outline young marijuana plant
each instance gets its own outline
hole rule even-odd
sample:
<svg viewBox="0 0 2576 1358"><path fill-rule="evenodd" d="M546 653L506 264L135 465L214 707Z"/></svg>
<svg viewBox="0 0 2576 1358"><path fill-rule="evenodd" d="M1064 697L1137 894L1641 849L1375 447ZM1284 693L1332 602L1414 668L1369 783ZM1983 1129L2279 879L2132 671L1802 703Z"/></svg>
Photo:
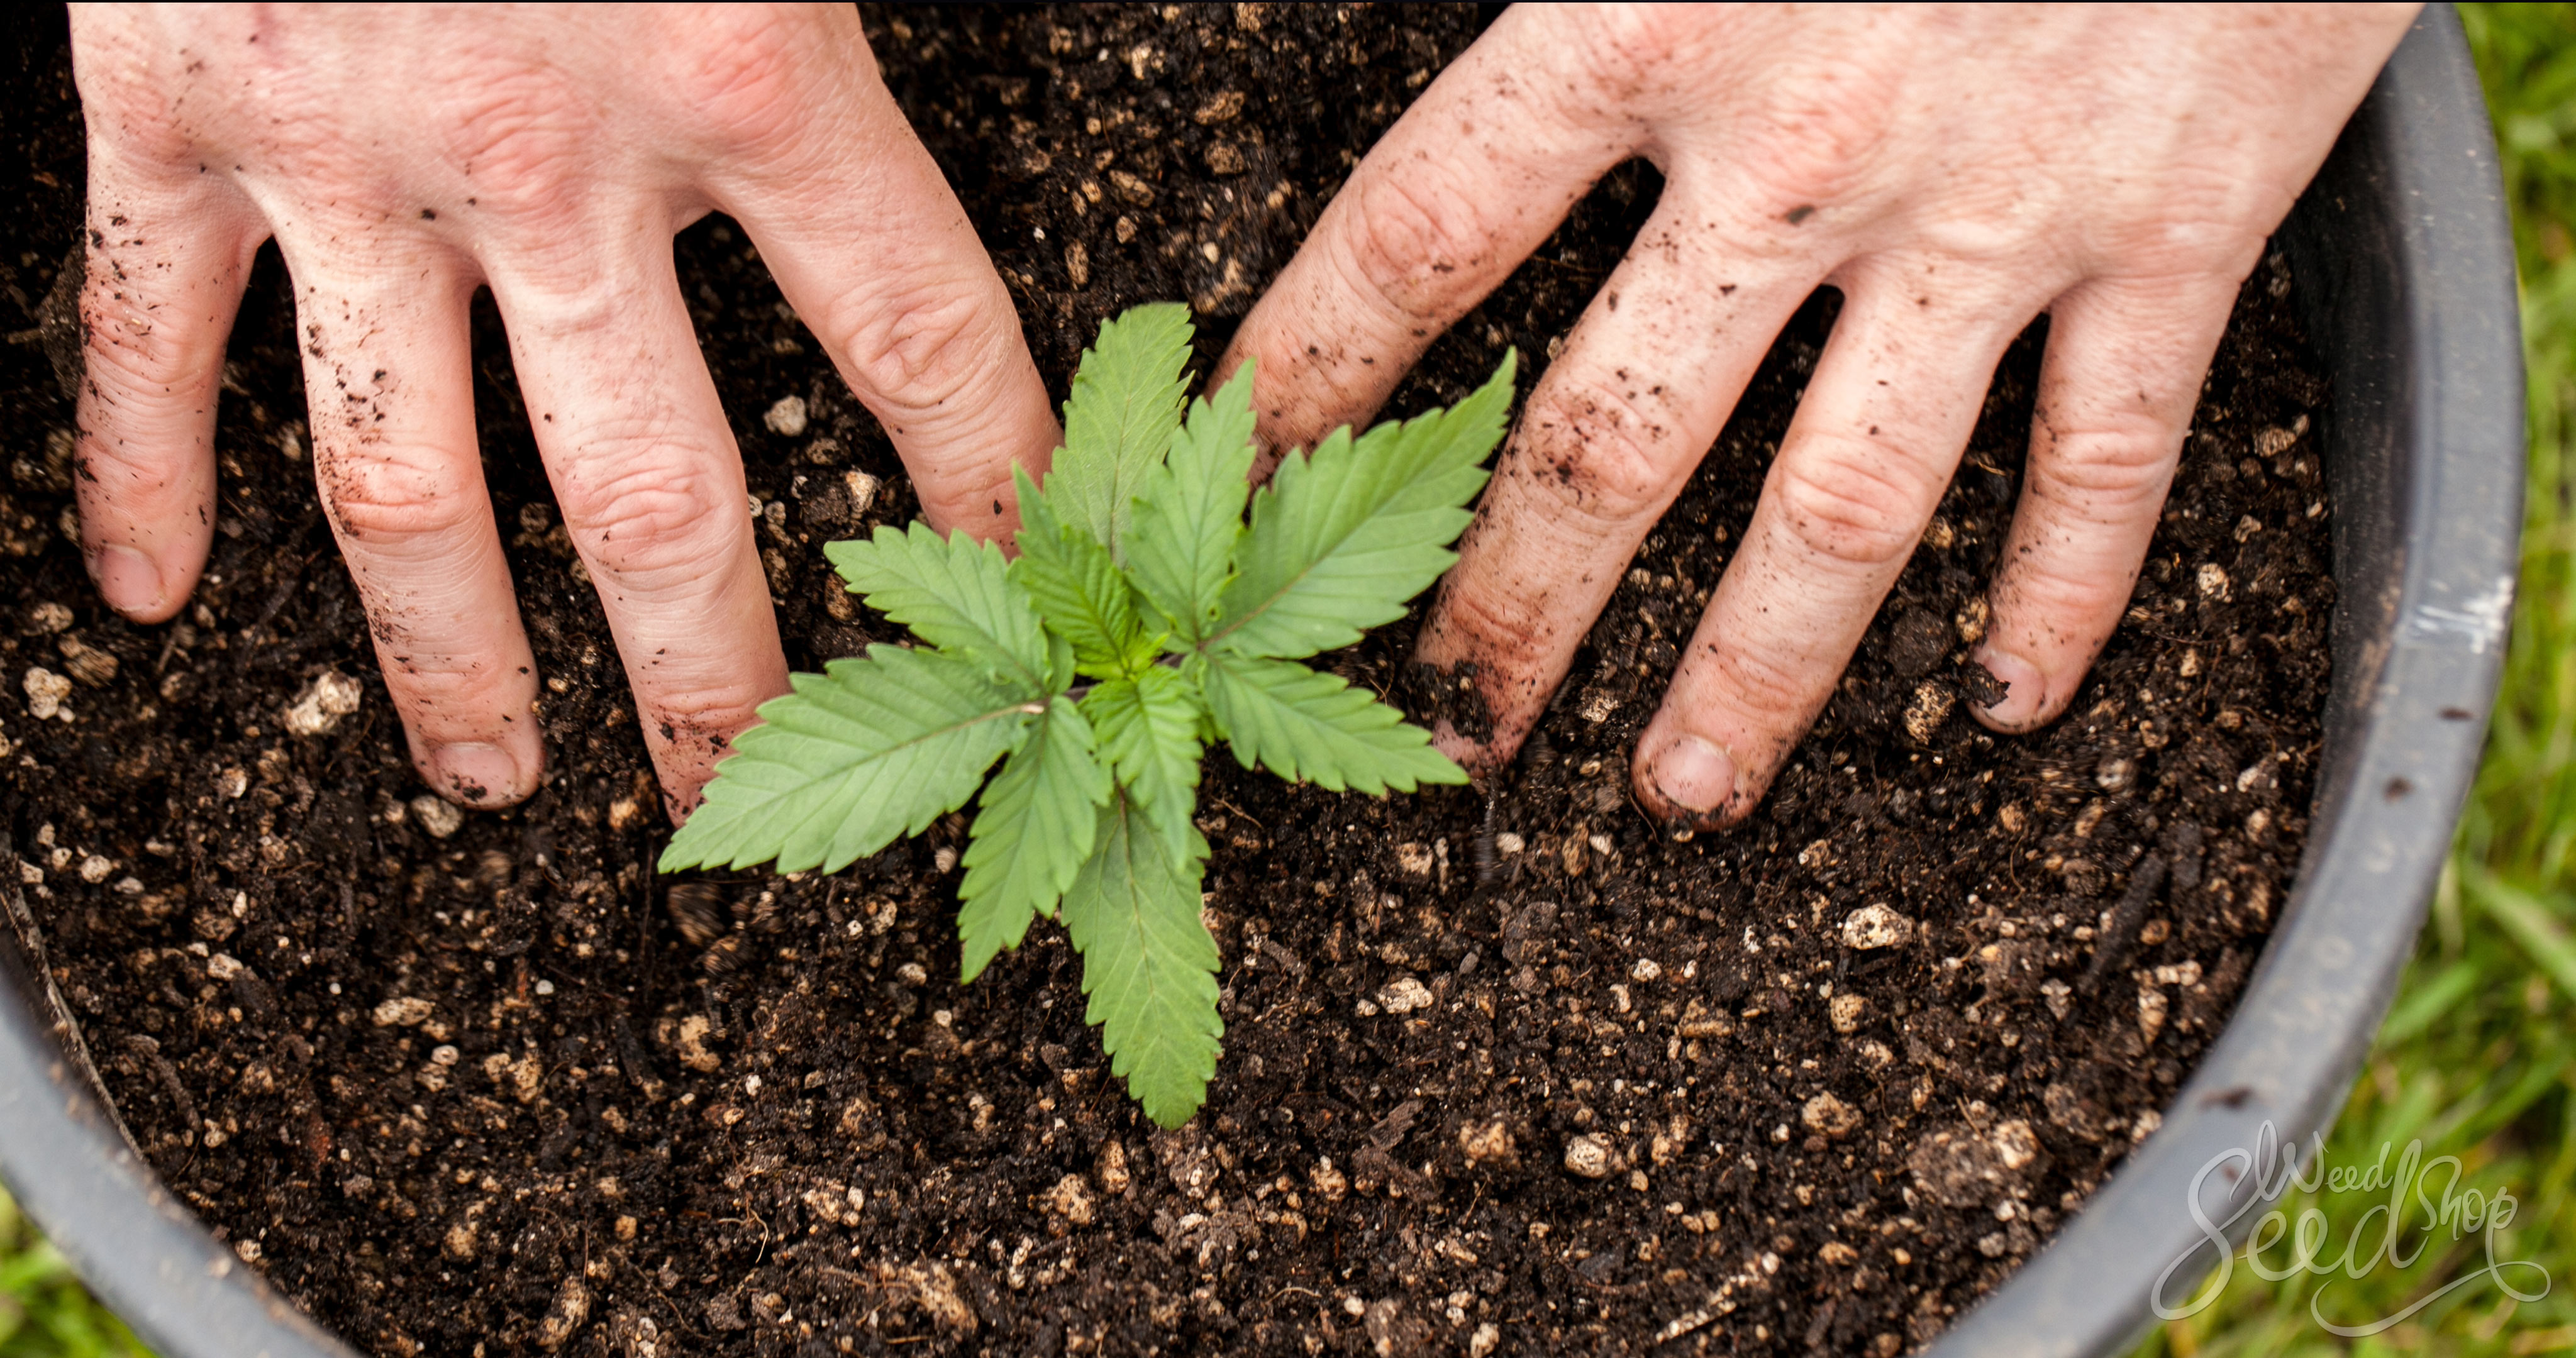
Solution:
<svg viewBox="0 0 2576 1358"><path fill-rule="evenodd" d="M917 524L826 547L848 588L918 637L793 677L794 693L766 703L659 862L663 871L718 865L838 870L960 807L982 787L958 892L963 974L969 981L1043 915L1060 919L1082 960L1088 1014L1131 1094L1157 1123L1176 1127L1199 1110L1219 1052L1218 949L1200 917L1206 843L1192 821L1203 745L1223 739L1243 765L1332 789L1378 794L1467 778L1397 711L1296 659L1356 642L1364 629L1391 621L1449 566L1513 395L1513 359L1456 408L1327 439L1309 455L1291 455L1257 494L1246 479L1255 457L1249 364L1208 401L1183 402L1192 328L1183 305L1140 306L1107 323L1080 362L1064 412L1066 436L1042 489L1019 471L1019 556Z"/></svg>

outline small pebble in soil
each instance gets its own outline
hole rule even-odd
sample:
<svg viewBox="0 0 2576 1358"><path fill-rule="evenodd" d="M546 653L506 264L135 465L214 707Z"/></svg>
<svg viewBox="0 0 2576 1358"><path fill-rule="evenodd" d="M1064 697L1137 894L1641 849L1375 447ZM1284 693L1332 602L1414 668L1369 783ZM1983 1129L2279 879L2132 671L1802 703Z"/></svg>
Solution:
<svg viewBox="0 0 2576 1358"><path fill-rule="evenodd" d="M2231 596L2231 581L2225 569L2215 563L2205 563L2198 568L2196 575L2196 587L2201 597L2216 602L2226 602Z"/></svg>
<svg viewBox="0 0 2576 1358"><path fill-rule="evenodd" d="M1903 719L1907 734L1917 744L1930 745L1955 706L1955 693L1947 686L1937 682L1927 681L1918 686Z"/></svg>
<svg viewBox="0 0 2576 1358"><path fill-rule="evenodd" d="M117 659L112 653L89 646L77 636L64 636L56 645L71 677L88 686L97 687L103 686L115 680L119 666Z"/></svg>
<svg viewBox="0 0 2576 1358"><path fill-rule="evenodd" d="M853 470L842 474L849 505L848 514L854 528L872 506L882 484L880 479L867 473Z"/></svg>
<svg viewBox="0 0 2576 1358"><path fill-rule="evenodd" d="M30 667L23 676L22 687L27 699L29 715L39 720L58 719L68 722L74 717L65 701L71 693L71 679L42 667Z"/></svg>
<svg viewBox="0 0 2576 1358"><path fill-rule="evenodd" d="M35 605L29 612L29 631L39 635L51 635L67 630L74 622L75 616L70 608L56 601L44 601Z"/></svg>
<svg viewBox="0 0 2576 1358"><path fill-rule="evenodd" d="M1090 1226L1094 1220L1096 1208L1089 1185L1081 1174L1070 1173L1063 1176L1044 1197L1045 1209L1075 1227Z"/></svg>
<svg viewBox="0 0 2576 1358"><path fill-rule="evenodd" d="M764 415L764 423L771 431L786 437L799 437L807 430L809 418L807 402L800 396L790 395L775 402Z"/></svg>
<svg viewBox="0 0 2576 1358"><path fill-rule="evenodd" d="M1470 1123L1459 1130L1460 1151L1471 1164L1498 1164L1510 1162L1515 1156L1514 1141L1506 1120L1498 1118L1482 1123Z"/></svg>
<svg viewBox="0 0 2576 1358"><path fill-rule="evenodd" d="M282 712L282 722L291 734L306 737L317 737L337 729L342 718L359 711L363 690L360 680L327 669L311 681Z"/></svg>
<svg viewBox="0 0 2576 1358"><path fill-rule="evenodd" d="M1431 991L1419 980L1409 975L1398 979L1383 988L1378 995L1378 1002L1388 1014L1402 1015L1430 1007L1434 1001Z"/></svg>
<svg viewBox="0 0 2576 1358"><path fill-rule="evenodd" d="M409 809L424 830L434 838L443 840L453 835L463 825L463 811L452 803L433 795L425 794L414 798L409 802Z"/></svg>
<svg viewBox="0 0 2576 1358"><path fill-rule="evenodd" d="M1865 951L1904 945L1914 934L1914 921L1883 904L1873 903L1855 911L1843 921L1840 936L1846 947Z"/></svg>
<svg viewBox="0 0 2576 1358"><path fill-rule="evenodd" d="M1857 993L1845 992L1833 995L1829 1002L1829 1017L1832 1027L1839 1033L1848 1034L1856 1032L1862 1021L1866 1006L1866 999Z"/></svg>
<svg viewBox="0 0 2576 1358"><path fill-rule="evenodd" d="M1630 979L1642 983L1651 983L1659 980L1663 974L1663 969L1659 963L1649 958L1641 958L1634 963L1630 971Z"/></svg>
<svg viewBox="0 0 2576 1358"><path fill-rule="evenodd" d="M1972 645L1982 640L1986 632L1990 618L1990 607L1983 595L1969 597L1956 612L1953 622L1962 643Z"/></svg>
<svg viewBox="0 0 2576 1358"><path fill-rule="evenodd" d="M1840 1138L1857 1129L1862 1121L1861 1113L1829 1092L1818 1094L1806 1101L1801 1111L1801 1122L1808 1130L1830 1138Z"/></svg>
<svg viewBox="0 0 2576 1358"><path fill-rule="evenodd" d="M1566 1170L1581 1177L1595 1180L1606 1178L1613 1170L1613 1157L1608 1147L1598 1138L1588 1135L1579 1135L1567 1140L1563 1154L1563 1165Z"/></svg>
<svg viewBox="0 0 2576 1358"><path fill-rule="evenodd" d="M1497 853L1504 856L1517 855L1525 850L1525 841L1519 834L1511 832L1501 832L1495 836L1493 842Z"/></svg>

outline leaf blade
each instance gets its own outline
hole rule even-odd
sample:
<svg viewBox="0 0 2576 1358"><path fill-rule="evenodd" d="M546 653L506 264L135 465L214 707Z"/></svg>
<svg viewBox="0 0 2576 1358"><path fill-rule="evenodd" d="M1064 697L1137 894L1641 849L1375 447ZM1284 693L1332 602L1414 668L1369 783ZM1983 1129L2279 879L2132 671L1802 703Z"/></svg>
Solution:
<svg viewBox="0 0 2576 1358"><path fill-rule="evenodd" d="M1310 456L1286 458L1271 484L1253 496L1249 529L1236 554L1240 571L1225 589L1214 642L1245 655L1292 658L1355 643L1363 630L1402 617L1405 604L1457 559L1448 546L1473 518L1465 506L1488 479L1481 462L1501 438L1512 395L1516 357L1508 354L1490 381L1452 409L1379 425L1354 442L1345 429L1326 439Z"/></svg>
<svg viewBox="0 0 2576 1358"><path fill-rule="evenodd" d="M972 981L1001 950L1019 946L1034 915L1050 914L1096 844L1097 810L1112 792L1109 771L1094 758L1095 734L1072 699L1059 694L1033 723L1032 733L985 788L963 860L966 871L958 889L962 979Z"/></svg>
<svg viewBox="0 0 2576 1358"><path fill-rule="evenodd" d="M1099 1027L1113 1067L1151 1119L1166 1128L1180 1126L1201 1107L1221 1049L1223 1022L1217 1011L1218 947L1200 918L1200 893L1207 847L1193 827L1179 853L1141 820L1139 808L1122 792L1101 810L1095 849L1064 896L1060 915L1083 964L1082 989L1089 998L1085 1021Z"/></svg>
<svg viewBox="0 0 2576 1358"><path fill-rule="evenodd" d="M1155 665L1132 679L1103 682L1083 699L1084 713L1094 721L1101 757L1110 764L1120 785L1129 791L1145 818L1175 847L1186 842L1201 772L1199 727L1203 704L1195 685L1173 667Z"/></svg>
<svg viewBox="0 0 2576 1358"><path fill-rule="evenodd" d="M1235 755L1247 769L1257 764L1290 781L1307 780L1333 791L1355 790L1382 796L1389 788L1410 793L1421 784L1465 784L1466 772L1430 745L1430 733L1406 721L1401 713L1341 679L1294 662L1221 653L1206 656L1202 690Z"/></svg>
<svg viewBox="0 0 2576 1358"><path fill-rule="evenodd" d="M824 551L852 592L935 647L959 657L973 657L1031 697L1044 687L1050 651L1033 604L1010 579L999 547L956 532L944 538L922 523L907 528L880 524L869 539L828 542Z"/></svg>
<svg viewBox="0 0 2576 1358"><path fill-rule="evenodd" d="M1072 645L1078 672L1104 678L1122 676L1156 648L1146 645L1130 587L1105 548L1078 530L1057 520L1035 491L1026 473L1014 468L1023 504L1033 506L1016 541L1022 555L1009 566L1010 576L1026 592L1046 627Z"/></svg>
<svg viewBox="0 0 2576 1358"><path fill-rule="evenodd" d="M1176 643L1195 647L1213 624L1224 584L1233 576L1235 549L1243 533L1243 508L1252 490L1247 479L1256 455L1251 394L1255 366L1248 362L1211 398L1192 402L1164 464L1148 472L1138 489L1127 553L1128 568L1148 601L1171 622Z"/></svg>
<svg viewBox="0 0 2576 1358"><path fill-rule="evenodd" d="M865 658L834 661L823 675L791 675L796 691L761 706L762 724L743 733L706 788L705 799L668 845L658 865L665 872L696 866L746 867L775 859L779 871L837 870L904 835L916 834L972 796L989 765L1023 740L1031 713L1027 701L996 683L973 663L943 653L876 645Z"/></svg>
<svg viewBox="0 0 2576 1358"><path fill-rule="evenodd" d="M1064 407L1065 443L1057 451L1044 489L1057 516L1103 545L1121 562L1132 497L1148 469L1161 462L1179 425L1192 332L1188 307L1177 302L1137 306L1104 324L1093 345L1083 352Z"/></svg>

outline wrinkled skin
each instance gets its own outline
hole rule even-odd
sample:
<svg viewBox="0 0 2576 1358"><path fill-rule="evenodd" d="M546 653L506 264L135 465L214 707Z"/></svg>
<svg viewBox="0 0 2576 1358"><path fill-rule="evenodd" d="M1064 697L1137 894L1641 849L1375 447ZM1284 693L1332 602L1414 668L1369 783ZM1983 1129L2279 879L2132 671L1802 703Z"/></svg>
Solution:
<svg viewBox="0 0 2576 1358"><path fill-rule="evenodd" d="M2024 731L2060 713L2127 601L2232 295L2415 10L2370 8L1601 7L1512 9L1374 147L1241 331L1219 375L1256 356L1264 440L1285 448L1370 416L1429 342L1509 273L1607 168L1642 154L1667 176L1658 210L1533 394L1420 642L1436 666L1474 660L1493 735L1443 746L1475 768L1507 761L1538 716L1636 547L1708 449L1770 340L1815 286L1839 287L1846 304L1747 532L1632 766L1647 809L1701 827L1741 818L1821 707L1948 481L2005 344L2038 313L2053 317L2025 486L1977 658L2009 687L1983 721ZM79 461L85 553L110 605L147 623L177 612L204 566L212 526L212 423L224 341L256 246L274 234L295 280L320 488L425 778L468 805L511 803L537 787L536 678L479 472L467 369L466 302L491 287L566 524L601 592L666 790L683 810L758 703L786 686L735 451L674 282L669 236L710 209L733 214L906 460L933 526L1007 534L1011 461L1041 470L1058 433L1003 290L936 168L900 119L848 10L328 9L74 9L74 54L91 133L91 244Z"/></svg>
<svg viewBox="0 0 2576 1358"><path fill-rule="evenodd" d="M2039 313L2052 318L2020 502L1990 594L1990 626L1974 655L2008 690L1977 717L1996 731L2027 731L2061 714L2127 604L2235 292L2414 15L2416 7L1845 7L1515 7L1440 77L1364 160L1241 329L1222 369L1258 357L1256 402L1269 446L1309 445L1336 425L1366 420L1430 343L1535 249L1603 172L1634 155L1655 163L1667 184L1651 218L1534 390L1421 637L1419 658L1446 669L1471 660L1494 727L1481 744L1443 727L1441 746L1474 769L1507 762L1542 711L1643 538L1688 481L1774 337L1815 287L1839 288L1844 305L1746 531L1632 764L1636 796L1651 813L1703 829L1749 814L1826 700L1949 483L2004 348Z"/></svg>
<svg viewBox="0 0 2576 1358"><path fill-rule="evenodd" d="M570 534L601 595L666 793L684 809L759 703L787 690L785 665L748 515L741 462L675 281L671 236L712 209L735 216L846 380L893 435L933 525L993 536L1016 528L1008 468L1014 457L1041 471L1059 433L1006 293L958 203L881 82L852 10L751 6L689 10L75 6L72 35L92 166L78 481L85 556L106 601L130 618L157 623L183 607L208 557L216 486L212 434L225 343L256 248L273 235L293 276L320 500L363 597L384 675L425 779L467 805L505 805L533 793L543 771L534 668L480 469L469 376L468 300L488 286L506 325L533 430Z"/></svg>

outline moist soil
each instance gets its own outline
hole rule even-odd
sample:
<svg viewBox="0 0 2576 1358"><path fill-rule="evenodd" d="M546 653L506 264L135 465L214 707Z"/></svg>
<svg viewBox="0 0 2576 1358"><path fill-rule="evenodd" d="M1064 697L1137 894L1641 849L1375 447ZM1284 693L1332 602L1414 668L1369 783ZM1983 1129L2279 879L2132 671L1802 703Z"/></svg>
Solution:
<svg viewBox="0 0 2576 1358"><path fill-rule="evenodd" d="M1286 786L1212 755L1203 799L1227 1048L1204 1113L1176 1134L1142 1120L1083 1022L1077 960L1052 928L962 987L951 919L962 816L834 876L656 878L666 830L610 639L552 509L493 313L478 311L476 394L491 488L546 684L547 788L516 811L456 816L423 797L310 483L287 278L265 258L235 333L217 442L224 481L212 568L183 620L137 628L98 606L69 537L71 415L46 300L77 229L84 163L59 11L13 17L0 278L31 328L2 351L10 465L0 512L6 844L121 1117L168 1184L286 1294L371 1353L771 1353L1882 1352L1919 1347L2031 1254L2123 1158L2223 1024L2291 881L2316 769L2332 589L2308 413L2325 399L2275 258L2245 288L2131 611L2067 718L2033 737L1991 737L1964 710L1990 681L1962 661L2016 492L2042 338L2036 327L2004 360L1961 473L1825 716L1746 827L1679 840L1634 809L1624 761L1737 537L1836 308L1822 293L1783 336L1711 456L1634 564L1522 759L1481 786L1382 801ZM872 8L866 24L890 80L990 242L1055 391L1099 320L1143 300L1192 299L1207 361L1362 153L1484 21L1475 8ZM681 236L681 274L745 454L791 662L806 669L896 633L836 591L821 546L913 514L901 468L736 230L719 218ZM1436 346L1390 410L1456 400L1510 347L1546 356L1615 263L1658 188L1636 164L1612 173L1534 259ZM1409 619L1329 663L1422 714L1451 690L1406 679ZM361 704L325 734L290 734L283 709L326 672L360 680ZM75 681L59 715L37 719L21 681L39 667Z"/></svg>

